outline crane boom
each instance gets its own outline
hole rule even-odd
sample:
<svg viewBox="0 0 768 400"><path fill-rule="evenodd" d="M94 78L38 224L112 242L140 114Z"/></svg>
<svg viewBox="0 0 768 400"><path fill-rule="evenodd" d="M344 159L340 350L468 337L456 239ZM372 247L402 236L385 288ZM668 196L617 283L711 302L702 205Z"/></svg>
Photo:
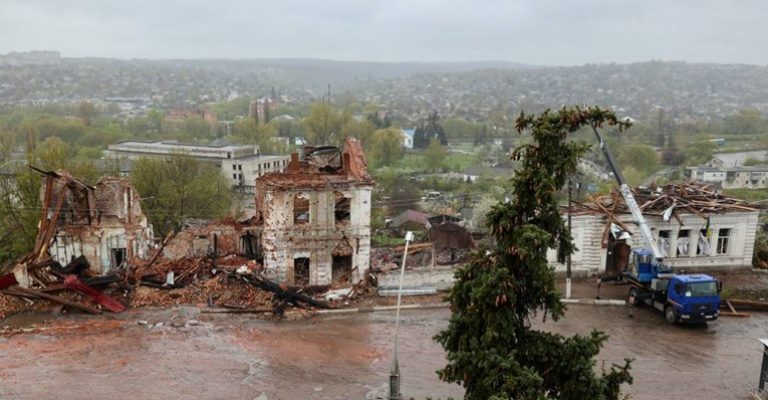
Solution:
<svg viewBox="0 0 768 400"><path fill-rule="evenodd" d="M594 125L591 125L592 128L598 140L600 148L604 155L619 185L619 189L632 215L635 222L639 227L642 236L646 247L652 251L654 257L660 262L663 258L657 244L653 239L649 226L633 195L630 187L625 181L623 176L617 167L612 155L605 142Z"/></svg>

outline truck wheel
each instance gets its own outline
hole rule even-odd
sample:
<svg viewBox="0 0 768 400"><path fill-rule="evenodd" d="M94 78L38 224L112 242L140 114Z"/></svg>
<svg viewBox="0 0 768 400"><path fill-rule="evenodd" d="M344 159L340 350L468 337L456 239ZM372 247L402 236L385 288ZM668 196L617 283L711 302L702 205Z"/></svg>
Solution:
<svg viewBox="0 0 768 400"><path fill-rule="evenodd" d="M672 324L676 324L678 321L678 317L675 312L673 307L671 305L667 305L664 310L665 318L668 323Z"/></svg>
<svg viewBox="0 0 768 400"><path fill-rule="evenodd" d="M627 304L633 306L639 306L642 304L639 298L639 292L638 288L633 286L634 287L630 287L627 298Z"/></svg>

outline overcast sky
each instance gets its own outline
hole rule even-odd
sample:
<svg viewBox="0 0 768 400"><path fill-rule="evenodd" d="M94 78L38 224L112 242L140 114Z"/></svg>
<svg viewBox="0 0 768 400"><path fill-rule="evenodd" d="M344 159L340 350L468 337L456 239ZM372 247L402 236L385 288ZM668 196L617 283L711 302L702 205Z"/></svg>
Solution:
<svg viewBox="0 0 768 400"><path fill-rule="evenodd" d="M710 0L409 0L78 0L0 0L0 53L33 50L57 50L67 57L91 56L125 58L267 58L298 57L346 60L383 61L457 61L500 60L542 65L575 65L600 62L631 62L655 59L701 62L768 64L768 0Z"/></svg>

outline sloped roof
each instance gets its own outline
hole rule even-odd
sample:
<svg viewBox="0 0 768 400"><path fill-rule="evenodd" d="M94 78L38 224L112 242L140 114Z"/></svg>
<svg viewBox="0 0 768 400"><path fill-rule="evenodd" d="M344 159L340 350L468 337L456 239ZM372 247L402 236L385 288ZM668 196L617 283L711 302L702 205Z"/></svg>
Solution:
<svg viewBox="0 0 768 400"><path fill-rule="evenodd" d="M390 222L389 226L397 228L407 222L414 222L421 225L428 226L429 222L428 223L429 214L410 209L403 212L397 216Z"/></svg>

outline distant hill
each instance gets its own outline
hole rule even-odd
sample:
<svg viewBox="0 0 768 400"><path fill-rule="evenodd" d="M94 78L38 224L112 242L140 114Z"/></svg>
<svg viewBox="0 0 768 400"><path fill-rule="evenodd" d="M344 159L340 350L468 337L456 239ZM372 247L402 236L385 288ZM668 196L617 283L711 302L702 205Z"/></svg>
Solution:
<svg viewBox="0 0 768 400"><path fill-rule="evenodd" d="M377 103L384 107L413 118L435 110L472 119L485 119L491 111L501 109L512 114L520 109L533 110L585 103L612 106L623 114L641 118L661 108L677 119L722 116L749 107L768 113L768 67L747 65L696 64L658 61L629 64L605 64L570 67L540 67L508 62L366 62L307 59L287 59L127 60L92 58L64 58L53 52L39 52L32 55L0 55L0 60L11 58L15 63L0 63L0 104L22 104L34 102L69 101L115 97L152 98L161 105L175 105L222 100L235 95L252 97L268 95L272 89L301 101L320 100L331 83L334 95L346 94Z"/></svg>

